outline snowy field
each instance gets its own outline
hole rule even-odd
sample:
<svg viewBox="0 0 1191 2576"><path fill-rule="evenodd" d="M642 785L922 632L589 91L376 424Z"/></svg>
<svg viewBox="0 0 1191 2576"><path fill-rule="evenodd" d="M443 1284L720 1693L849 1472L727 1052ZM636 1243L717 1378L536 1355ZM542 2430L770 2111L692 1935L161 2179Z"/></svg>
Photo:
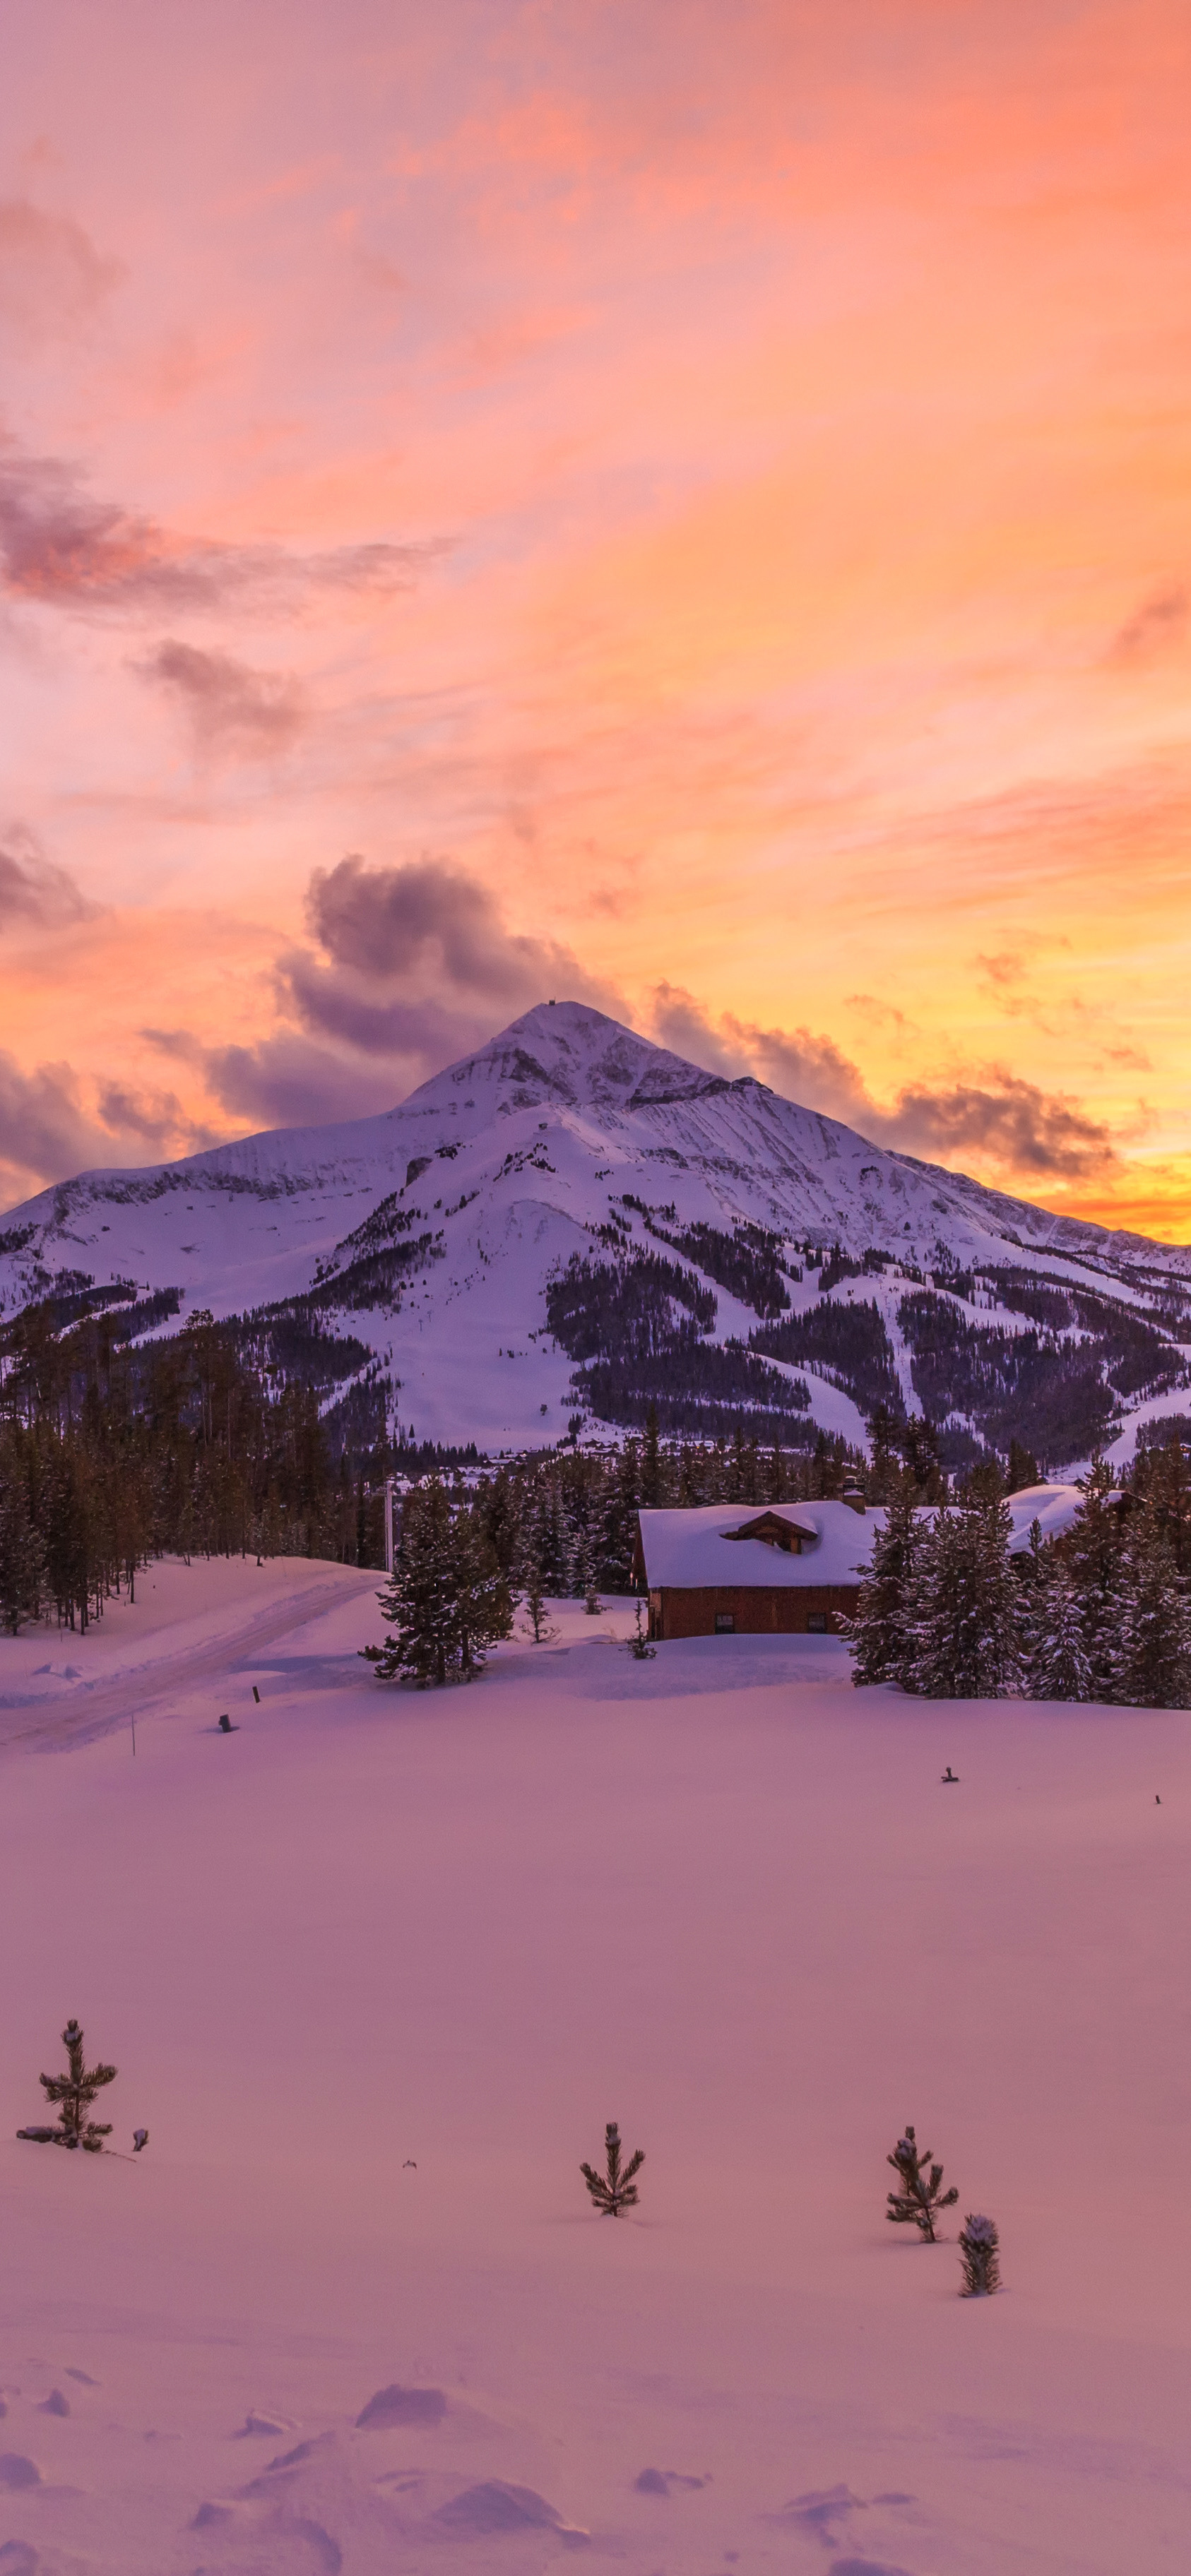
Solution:
<svg viewBox="0 0 1191 2576"><path fill-rule="evenodd" d="M844 1651L830 1641L695 1641L631 1662L625 1604L595 1623L568 1605L553 1647L504 1647L473 1689L421 1696L380 1689L354 1649L380 1630L372 1577L325 1564L158 1567L86 1640L45 1632L0 1643L0 1882L7 2002L0 2065L0 2576L534 2575L584 2554L650 2576L779 2570L794 2576L1159 2576L1191 2558L1191 2016L1187 1951L1191 1778L1186 1714L916 1704L850 1687ZM94 2160L18 2143L72 2012L120 2075L100 2104L121 2155ZM938 2249L884 2223L885 2156L908 2118L961 2190ZM590 2214L578 2170L612 2116L647 2153L639 2211L615 2223ZM960 2300L956 2218L987 2210L1001 2225L1004 2295Z"/></svg>

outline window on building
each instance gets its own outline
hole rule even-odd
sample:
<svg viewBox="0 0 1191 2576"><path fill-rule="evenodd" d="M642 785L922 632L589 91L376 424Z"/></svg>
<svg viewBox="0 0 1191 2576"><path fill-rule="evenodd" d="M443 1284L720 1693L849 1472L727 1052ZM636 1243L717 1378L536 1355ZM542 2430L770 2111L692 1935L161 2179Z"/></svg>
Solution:
<svg viewBox="0 0 1191 2576"><path fill-rule="evenodd" d="M715 1634L729 1634L734 1633L735 1625L734 1614L727 1611L716 1611L715 1616Z"/></svg>
<svg viewBox="0 0 1191 2576"><path fill-rule="evenodd" d="M821 1610L808 1612L807 1625L809 1633L826 1633L828 1628L828 1614Z"/></svg>

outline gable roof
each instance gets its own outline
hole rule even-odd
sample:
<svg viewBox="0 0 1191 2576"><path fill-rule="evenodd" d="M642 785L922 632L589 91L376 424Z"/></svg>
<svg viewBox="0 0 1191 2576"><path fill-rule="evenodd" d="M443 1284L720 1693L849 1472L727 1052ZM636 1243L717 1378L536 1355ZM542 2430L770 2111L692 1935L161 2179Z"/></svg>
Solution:
<svg viewBox="0 0 1191 2576"><path fill-rule="evenodd" d="M874 1509L862 1515L840 1501L800 1502L796 1505L752 1506L721 1504L684 1509L642 1509L639 1514L640 1544L648 1588L785 1588L856 1583L869 1560L876 1531L884 1525L884 1511ZM782 1523L801 1544L801 1552L788 1551L759 1531Z"/></svg>
<svg viewBox="0 0 1191 2576"><path fill-rule="evenodd" d="M639 1556L649 1588L778 1588L855 1585L868 1566L876 1534L885 1524L884 1508L872 1506L862 1515L840 1501L768 1505L719 1504L692 1508L642 1509L639 1513ZM1014 1556L1029 1550L1031 1524L1038 1519L1044 1539L1062 1536L1071 1528L1084 1497L1075 1484L1039 1484L1008 1497L1012 1526L1009 1549ZM788 1528L799 1552L775 1542L775 1524ZM924 1507L924 1517L933 1517L933 1507Z"/></svg>

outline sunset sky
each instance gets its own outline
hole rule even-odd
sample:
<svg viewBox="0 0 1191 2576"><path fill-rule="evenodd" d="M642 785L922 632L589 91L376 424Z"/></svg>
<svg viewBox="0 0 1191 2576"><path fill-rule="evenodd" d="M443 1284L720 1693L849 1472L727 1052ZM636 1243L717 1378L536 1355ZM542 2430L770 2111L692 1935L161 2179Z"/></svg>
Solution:
<svg viewBox="0 0 1191 2576"><path fill-rule="evenodd" d="M1191 830L1191 11L1169 0L335 0L0 2L0 1205L86 1165L152 1161L257 1128L374 1111L547 994L587 997L709 1065L747 1070L876 1137L1058 1207L1176 1239L1191 1238L1187 1012Z"/></svg>

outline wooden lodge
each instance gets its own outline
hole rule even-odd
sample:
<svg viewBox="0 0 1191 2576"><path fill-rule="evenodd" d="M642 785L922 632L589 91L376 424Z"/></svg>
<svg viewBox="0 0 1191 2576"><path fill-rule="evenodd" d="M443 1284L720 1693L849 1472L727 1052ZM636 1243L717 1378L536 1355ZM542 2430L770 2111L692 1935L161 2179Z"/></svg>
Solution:
<svg viewBox="0 0 1191 2576"><path fill-rule="evenodd" d="M868 1508L859 1487L845 1487L844 1499L753 1507L729 1504L639 1511L633 1563L633 1588L649 1597L649 1638L657 1640L733 1634L840 1634L886 1516L882 1507ZM1029 1550L1031 1526L1037 1520L1045 1537L1061 1538L1072 1526L1083 1498L1077 1485L1043 1483L1009 1496L1011 1556Z"/></svg>
<svg viewBox="0 0 1191 2576"><path fill-rule="evenodd" d="M884 1512L868 1512L858 1492L845 1500L773 1505L760 1509L731 1505L639 1511L634 1557L633 1586L649 1596L649 1637L659 1639L724 1634L838 1634L840 1618L850 1609Z"/></svg>

